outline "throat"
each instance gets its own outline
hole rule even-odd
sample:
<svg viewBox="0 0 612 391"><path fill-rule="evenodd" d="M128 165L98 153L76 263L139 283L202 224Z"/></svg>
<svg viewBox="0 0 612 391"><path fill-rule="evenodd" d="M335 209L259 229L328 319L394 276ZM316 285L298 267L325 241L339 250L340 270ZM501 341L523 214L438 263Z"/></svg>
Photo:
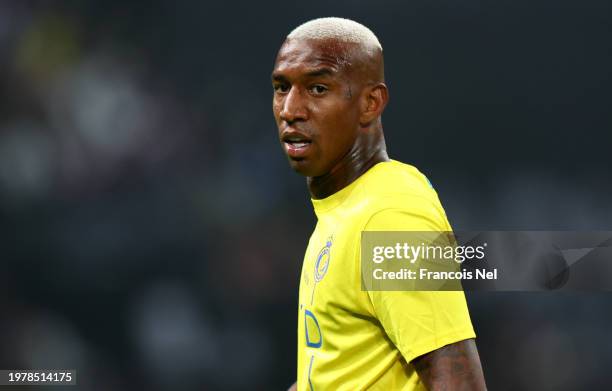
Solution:
<svg viewBox="0 0 612 391"><path fill-rule="evenodd" d="M360 153L350 153L337 165L327 174L317 177L308 177L307 182L310 194L313 199L320 199L328 197L341 190L352 183L375 165L381 162L389 161L389 158L384 147L367 156Z"/></svg>

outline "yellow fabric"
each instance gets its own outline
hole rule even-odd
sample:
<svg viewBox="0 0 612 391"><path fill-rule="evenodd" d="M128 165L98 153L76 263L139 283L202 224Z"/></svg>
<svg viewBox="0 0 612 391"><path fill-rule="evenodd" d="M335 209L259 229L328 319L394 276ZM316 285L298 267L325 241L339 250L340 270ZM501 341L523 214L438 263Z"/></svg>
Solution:
<svg viewBox="0 0 612 391"><path fill-rule="evenodd" d="M362 231L450 231L451 229L437 195L423 174L413 167L396 161L378 163L350 185L325 199L312 200L318 220L316 227L309 241L302 268L299 297L298 334L298 391L315 390L425 390L410 362L416 357L451 343L475 337L463 292L362 291L360 271L360 240Z"/></svg>

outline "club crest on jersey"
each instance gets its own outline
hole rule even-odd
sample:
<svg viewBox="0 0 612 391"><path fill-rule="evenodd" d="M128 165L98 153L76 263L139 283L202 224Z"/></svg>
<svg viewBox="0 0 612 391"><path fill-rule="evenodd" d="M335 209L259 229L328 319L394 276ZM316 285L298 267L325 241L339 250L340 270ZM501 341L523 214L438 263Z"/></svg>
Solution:
<svg viewBox="0 0 612 391"><path fill-rule="evenodd" d="M323 278L327 272L331 258L331 254L330 250L332 245L333 239L331 235L327 240L326 244L321 250L318 255L315 264L314 273L314 277L316 282L320 282Z"/></svg>

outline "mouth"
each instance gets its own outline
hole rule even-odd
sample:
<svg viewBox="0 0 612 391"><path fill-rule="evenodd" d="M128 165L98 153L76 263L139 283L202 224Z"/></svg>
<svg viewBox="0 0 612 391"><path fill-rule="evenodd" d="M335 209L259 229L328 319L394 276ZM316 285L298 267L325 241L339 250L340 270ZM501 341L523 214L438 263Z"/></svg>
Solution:
<svg viewBox="0 0 612 391"><path fill-rule="evenodd" d="M292 158L302 158L306 155L312 144L312 140L311 140L303 135L293 134L282 137L282 141L288 156Z"/></svg>

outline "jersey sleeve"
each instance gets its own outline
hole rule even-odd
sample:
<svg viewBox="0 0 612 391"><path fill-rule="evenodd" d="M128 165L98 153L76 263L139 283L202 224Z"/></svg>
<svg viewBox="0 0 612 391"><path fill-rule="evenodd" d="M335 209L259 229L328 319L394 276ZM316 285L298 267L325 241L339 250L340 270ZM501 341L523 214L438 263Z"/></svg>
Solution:
<svg viewBox="0 0 612 391"><path fill-rule="evenodd" d="M387 335L408 362L419 356L455 342L475 337L464 293L463 291L368 291L374 313L382 325ZM377 212L370 218L365 227L364 231L449 231L450 227L443 211L439 205L416 213L407 209L388 209Z"/></svg>

